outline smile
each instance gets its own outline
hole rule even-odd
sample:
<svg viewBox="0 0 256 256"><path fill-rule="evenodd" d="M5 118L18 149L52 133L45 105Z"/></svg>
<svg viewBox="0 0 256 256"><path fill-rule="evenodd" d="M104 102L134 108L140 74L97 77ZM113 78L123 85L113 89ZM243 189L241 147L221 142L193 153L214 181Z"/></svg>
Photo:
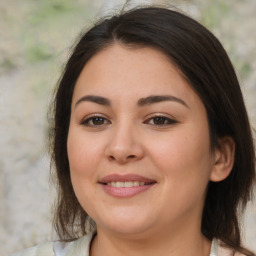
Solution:
<svg viewBox="0 0 256 256"><path fill-rule="evenodd" d="M129 181L123 182L119 181L115 182L113 181L106 184L109 186L122 188L127 187L125 188L130 187L135 187L142 186L150 184L150 183L143 182L137 181Z"/></svg>
<svg viewBox="0 0 256 256"><path fill-rule="evenodd" d="M131 197L141 193L148 190L152 187L157 183L155 180L141 176L134 174L118 175L120 174L112 174L107 176L106 176L99 181L99 183L105 192L109 195L116 197Z"/></svg>

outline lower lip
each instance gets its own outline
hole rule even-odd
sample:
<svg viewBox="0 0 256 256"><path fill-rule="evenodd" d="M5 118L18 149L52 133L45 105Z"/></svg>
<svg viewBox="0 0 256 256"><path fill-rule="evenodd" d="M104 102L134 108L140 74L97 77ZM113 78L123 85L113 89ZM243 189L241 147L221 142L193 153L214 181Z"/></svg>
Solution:
<svg viewBox="0 0 256 256"><path fill-rule="evenodd" d="M112 196L119 197L131 197L141 193L148 190L153 187L155 183L154 184L138 186L134 187L115 187L103 184L101 184L105 192Z"/></svg>

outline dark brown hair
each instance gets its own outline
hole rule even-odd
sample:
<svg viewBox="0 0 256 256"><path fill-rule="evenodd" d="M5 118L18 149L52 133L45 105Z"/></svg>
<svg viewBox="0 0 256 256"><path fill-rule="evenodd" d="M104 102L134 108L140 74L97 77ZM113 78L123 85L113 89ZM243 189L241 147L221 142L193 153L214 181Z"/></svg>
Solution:
<svg viewBox="0 0 256 256"><path fill-rule="evenodd" d="M116 42L129 46L142 47L152 47L162 52L170 58L171 62L177 66L183 76L200 97L206 108L210 130L212 148L218 147L218 139L224 136L232 137L236 145L234 165L230 175L222 182L210 182L208 188L202 219L202 233L209 239L218 238L230 247L247 255L254 255L241 246L239 222L240 213L251 197L252 187L255 177L255 154L251 130L240 87L233 67L223 47L213 34L196 21L189 17L176 11L155 7L143 7L126 12L101 20L88 31L82 35L75 47L66 65L57 89L54 104L54 125L52 134L52 156L56 169L58 189L58 198L55 215L54 224L58 234L62 240L73 239L86 234L88 226L93 223L80 205L74 193L71 182L69 165L67 153L67 140L71 110L71 104L73 92L78 76L89 59L104 48Z"/></svg>

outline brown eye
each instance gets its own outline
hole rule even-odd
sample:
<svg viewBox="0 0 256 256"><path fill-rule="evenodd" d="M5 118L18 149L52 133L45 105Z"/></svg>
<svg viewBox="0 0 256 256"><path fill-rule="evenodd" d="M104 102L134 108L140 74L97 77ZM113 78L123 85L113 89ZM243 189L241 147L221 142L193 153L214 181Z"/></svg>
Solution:
<svg viewBox="0 0 256 256"><path fill-rule="evenodd" d="M104 118L100 117L94 117L96 118L92 118L91 121L93 125L103 125L104 123Z"/></svg>
<svg viewBox="0 0 256 256"><path fill-rule="evenodd" d="M86 119L82 122L82 125L89 126L102 126L106 124L109 124L110 122L110 121L103 117L97 116L93 116L95 117L91 117Z"/></svg>
<svg viewBox="0 0 256 256"><path fill-rule="evenodd" d="M168 123L168 120L166 118L162 117L157 117L153 118L153 120L154 124L158 125L162 125Z"/></svg>
<svg viewBox="0 0 256 256"><path fill-rule="evenodd" d="M166 126L171 125L177 123L177 121L170 118L169 118L162 116L157 116L153 117L147 120L146 123L148 123L152 125L159 126Z"/></svg>

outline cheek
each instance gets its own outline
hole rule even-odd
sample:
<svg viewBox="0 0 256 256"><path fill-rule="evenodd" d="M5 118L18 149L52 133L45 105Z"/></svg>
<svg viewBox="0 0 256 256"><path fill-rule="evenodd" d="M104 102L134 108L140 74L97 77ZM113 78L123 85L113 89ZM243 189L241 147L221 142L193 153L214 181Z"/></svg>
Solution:
<svg viewBox="0 0 256 256"><path fill-rule="evenodd" d="M162 175L163 181L163 200L169 202L169 212L175 212L178 214L188 212L188 209L199 207L196 209L201 209L204 202L205 195L210 176L212 166L211 161L211 157L208 140L208 135L206 134L192 132L190 128L190 132L179 134L162 143L163 144L155 154L156 157L154 158L155 164ZM172 208L175 204L175 210ZM154 149L157 149L156 144ZM185 137L184 134L188 134Z"/></svg>
<svg viewBox="0 0 256 256"><path fill-rule="evenodd" d="M90 199L94 197L95 189L93 185L97 180L96 176L95 171L99 162L97 155L99 155L99 149L92 139L87 137L85 138L84 134L77 129L73 129L71 128L69 132L67 144L68 156L70 168L71 181L73 186L74 191L78 200L86 212L88 207L90 208Z"/></svg>
<svg viewBox="0 0 256 256"><path fill-rule="evenodd" d="M210 149L209 137L207 129L193 129L193 127L188 126L176 131L172 134L168 135L168 138L163 138L159 141L160 140L154 142L154 145L151 145L152 151L152 155L155 163L162 172L164 176L170 177L169 182L176 183L183 183L187 181L192 184L193 178L195 183L200 182L200 180L208 180L212 166L212 159Z"/></svg>
<svg viewBox="0 0 256 256"><path fill-rule="evenodd" d="M98 161L98 157L100 154L100 149L97 143L91 138L87 136L85 137L83 133L78 130L80 129L70 129L68 137L67 146L69 163L70 167L71 176L76 177L74 176L85 177L92 176L96 168Z"/></svg>

